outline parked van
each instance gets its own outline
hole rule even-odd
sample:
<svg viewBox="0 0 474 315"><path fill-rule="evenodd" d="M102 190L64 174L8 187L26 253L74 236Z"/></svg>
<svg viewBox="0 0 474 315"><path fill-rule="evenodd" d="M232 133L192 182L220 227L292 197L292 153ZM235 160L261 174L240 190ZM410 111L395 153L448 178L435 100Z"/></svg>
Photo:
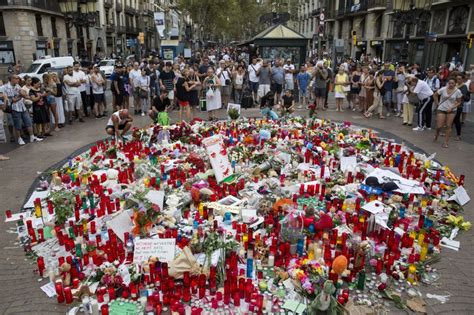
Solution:
<svg viewBox="0 0 474 315"><path fill-rule="evenodd" d="M37 77L42 81L43 74L52 71L58 72L69 66L73 66L74 58L70 56L64 57L53 57L47 56L37 60L32 63L28 69L23 73L19 74L22 78L27 75L31 77Z"/></svg>

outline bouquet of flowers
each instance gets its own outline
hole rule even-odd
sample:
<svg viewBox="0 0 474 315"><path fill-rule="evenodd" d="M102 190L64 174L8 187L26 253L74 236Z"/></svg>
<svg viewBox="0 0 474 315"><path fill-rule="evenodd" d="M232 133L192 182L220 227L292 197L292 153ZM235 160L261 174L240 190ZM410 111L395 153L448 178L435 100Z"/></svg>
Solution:
<svg viewBox="0 0 474 315"><path fill-rule="evenodd" d="M133 220L134 226L132 231L134 235L139 235L144 238L149 232L151 228L158 220L160 216L160 212L161 210L159 206L155 204L149 204L148 206L144 206L134 210Z"/></svg>
<svg viewBox="0 0 474 315"><path fill-rule="evenodd" d="M298 293L307 298L313 300L321 289L322 285L327 277L327 267L321 264L315 260L310 260L307 258L300 258L298 259L293 259L290 263L288 269L288 273L293 282Z"/></svg>

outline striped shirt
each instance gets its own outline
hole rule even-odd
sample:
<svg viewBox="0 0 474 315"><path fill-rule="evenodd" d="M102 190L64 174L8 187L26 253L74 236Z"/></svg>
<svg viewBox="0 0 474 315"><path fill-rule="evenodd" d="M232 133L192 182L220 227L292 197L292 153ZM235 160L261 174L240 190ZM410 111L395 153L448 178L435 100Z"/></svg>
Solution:
<svg viewBox="0 0 474 315"><path fill-rule="evenodd" d="M4 92L7 96L10 101L11 105L13 111L19 112L23 112L27 110L24 101L23 97L19 100L17 102L13 102L12 99L20 95L21 88L20 85L12 86L10 82L4 86Z"/></svg>

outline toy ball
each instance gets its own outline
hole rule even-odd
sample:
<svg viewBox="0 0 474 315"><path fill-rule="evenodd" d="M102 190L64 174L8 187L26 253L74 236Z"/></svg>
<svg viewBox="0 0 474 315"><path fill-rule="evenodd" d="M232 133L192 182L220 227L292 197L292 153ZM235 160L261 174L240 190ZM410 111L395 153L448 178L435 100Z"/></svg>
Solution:
<svg viewBox="0 0 474 315"><path fill-rule="evenodd" d="M343 255L339 255L339 256L335 258L332 264L332 268L334 272L340 275L345 270L347 269L348 262L347 258Z"/></svg>

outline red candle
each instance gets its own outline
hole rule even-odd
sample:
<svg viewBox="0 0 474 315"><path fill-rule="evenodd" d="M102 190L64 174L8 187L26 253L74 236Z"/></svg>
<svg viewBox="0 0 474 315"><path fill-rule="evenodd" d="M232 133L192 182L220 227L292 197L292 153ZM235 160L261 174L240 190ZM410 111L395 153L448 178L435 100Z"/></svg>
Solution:
<svg viewBox="0 0 474 315"><path fill-rule="evenodd" d="M59 281L55 283L55 288L57 296L57 302L59 303L63 303L65 299L64 295L63 290L62 282Z"/></svg>
<svg viewBox="0 0 474 315"><path fill-rule="evenodd" d="M73 298L72 294L71 289L70 287L66 287L63 289L64 293L66 302L66 304L71 304L73 302Z"/></svg>
<svg viewBox="0 0 474 315"><path fill-rule="evenodd" d="M44 258L40 256L40 257L37 258L37 264L39 273L41 277L43 277L43 273L45 269L45 267Z"/></svg>
<svg viewBox="0 0 474 315"><path fill-rule="evenodd" d="M101 307L101 315L109 315L109 306L107 304L103 304Z"/></svg>

